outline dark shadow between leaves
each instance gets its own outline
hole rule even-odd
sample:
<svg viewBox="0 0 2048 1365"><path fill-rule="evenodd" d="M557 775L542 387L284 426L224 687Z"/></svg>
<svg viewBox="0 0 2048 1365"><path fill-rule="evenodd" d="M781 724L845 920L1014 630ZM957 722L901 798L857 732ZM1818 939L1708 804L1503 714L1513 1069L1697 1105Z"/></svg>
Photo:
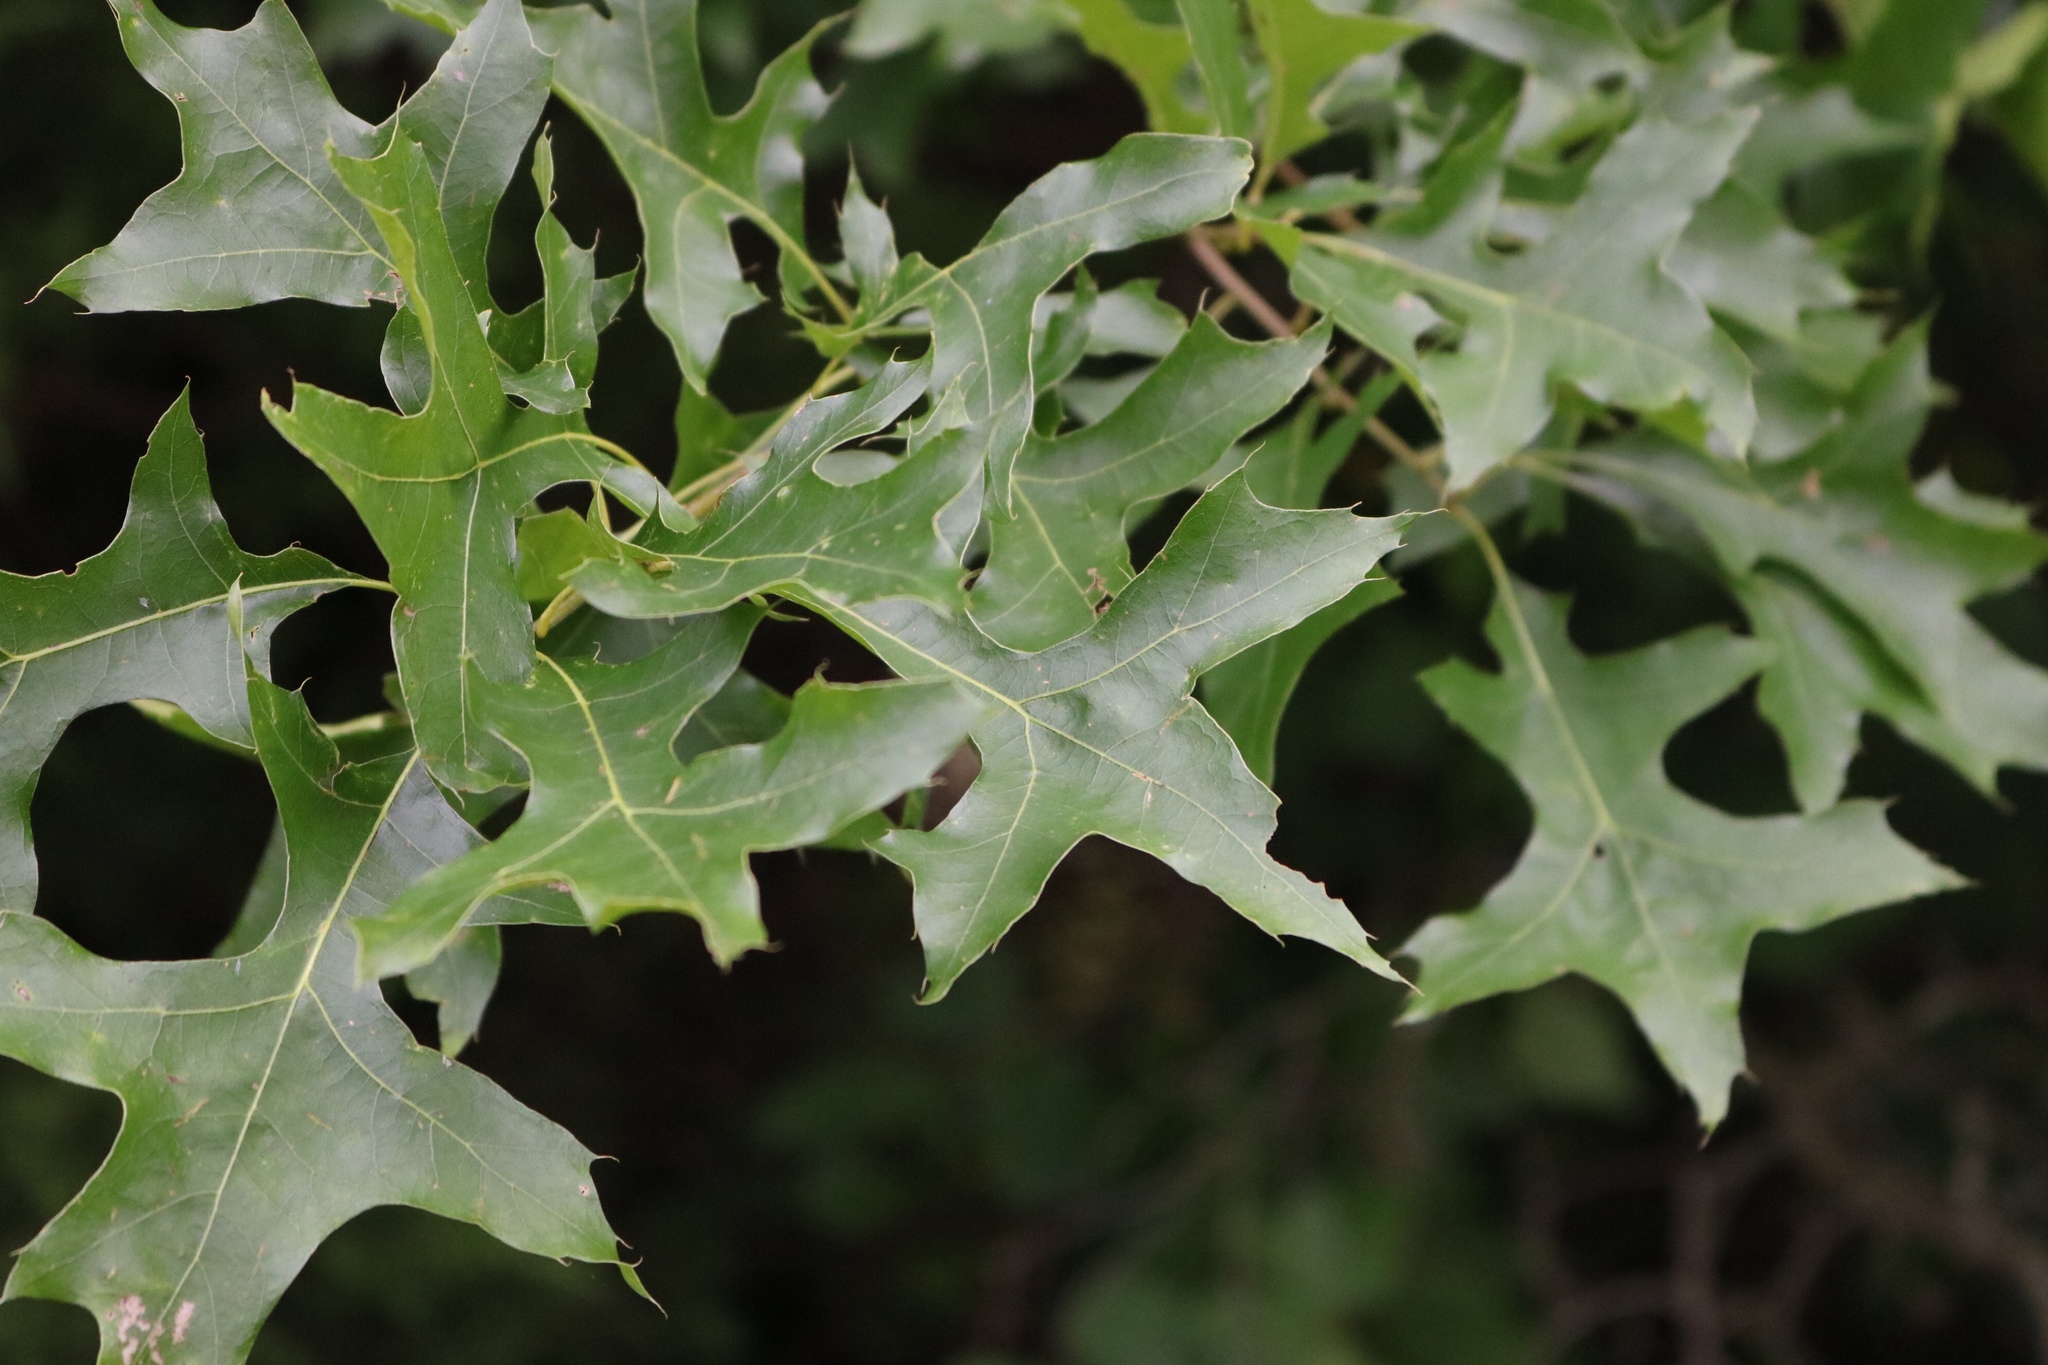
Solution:
<svg viewBox="0 0 2048 1365"><path fill-rule="evenodd" d="M208 957L228 931L258 866L273 822L274 805L262 772L254 762L174 734L128 706L92 710L70 725L43 771L32 805L32 827L42 877L36 910L92 952L119 960L188 960Z"/></svg>

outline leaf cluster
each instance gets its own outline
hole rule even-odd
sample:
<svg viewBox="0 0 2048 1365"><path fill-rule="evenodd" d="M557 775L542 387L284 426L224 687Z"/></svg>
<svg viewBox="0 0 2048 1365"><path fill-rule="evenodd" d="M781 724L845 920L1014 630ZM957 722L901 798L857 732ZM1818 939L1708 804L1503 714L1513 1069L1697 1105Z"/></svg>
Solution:
<svg viewBox="0 0 2048 1365"><path fill-rule="evenodd" d="M1871 286L1913 275L1929 175L1966 111L2010 118L2046 27L2027 14L1985 37L1899 0L1833 64L1806 61L1714 6L1679 24L1649 0L1411 0L1349 9L1319 0L1081 0L1047 6L867 0L844 35L826 24L768 63L742 109L713 110L691 0L525 9L515 0L391 0L452 36L431 80L373 127L339 105L283 0L232 32L182 27L142 0L113 12L131 61L178 111L186 165L118 234L51 282L92 311L233 309L284 297L389 309L383 406L297 383L264 414L348 498L386 562L378 581L300 551L243 553L212 502L201 441L182 398L152 437L119 538L72 574L0 583L0 1052L122 1097L126 1121L107 1166L23 1254L5 1292L79 1302L97 1315L105 1360L237 1361L319 1240L363 1208L400 1202L464 1220L536 1253L621 1265L576 1140L454 1060L483 1021L506 924L603 927L643 910L688 915L720 963L768 943L749 855L808 846L867 851L904 869L933 1000L1022 919L1073 846L1097 834L1153 855L1272 935L1309 939L1400 980L1347 906L1272 856L1274 739L1295 683L1324 641L1400 591L1392 575L1445 552L1477 555L1494 585L1485 659L1445 661L1420 679L1445 714L1516 775L1536 817L1520 862L1480 905L1429 922L1404 948L1416 1017L1576 972L1619 995L1711 1127L1744 1063L1737 1011L1751 941L1958 884L1844 785L1865 715L1880 717L1990 791L2004 765L2048 766L2048 680L1970 615L2048 558L2022 512L1910 463L1935 398L1922 319L1883 309ZM811 65L820 42L872 57L933 37L960 62L1062 31L1125 70L1154 128L1038 179L956 260L906 253L856 172L821 243L806 230L804 139L829 104ZM63 727L89 708L123 702L260 762L279 801L273 856L217 958L165 965L100 960L36 917L29 798ZM1570 604L1519 578L1504 548L1553 526L1565 494L1611 507L1726 593L1732 622L1600 656L1574 642ZM391 709L324 727L267 677L267 640L289 612L341 589L391 596ZM1663 768L1673 734L1756 679L1756 706L1782 740L1798 810L1738 817L1678 789ZM669 477L589 425L603 333L636 290L684 379ZM554 214L554 150L536 123L552 95L597 135L639 206L645 262L609 279ZM772 411L731 413L709 384L735 317L776 308L819 357L809 390ZM892 679L774 691L744 667L759 624L790 612L823 618L869 651ZM531 147L542 298L504 309L486 268L498 207ZM1182 237L1219 292L1192 317L1129 272L1128 247ZM1847 202L1794 215L1790 185L1871 159L1906 221ZM397 975L441 1010L441 1055L414 1043L378 986ZM736 222L777 249L772 282L741 268ZM1292 298L1261 295L1229 257L1262 257ZM978 774L928 819L939 772ZM1924 49L1913 84L1887 79L1901 44Z"/></svg>

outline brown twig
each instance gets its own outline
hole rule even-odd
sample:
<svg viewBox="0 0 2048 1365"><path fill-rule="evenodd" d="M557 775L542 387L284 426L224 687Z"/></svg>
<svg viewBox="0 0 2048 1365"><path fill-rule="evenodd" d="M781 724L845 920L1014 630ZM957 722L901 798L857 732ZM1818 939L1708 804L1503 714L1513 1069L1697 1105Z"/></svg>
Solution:
<svg viewBox="0 0 2048 1365"><path fill-rule="evenodd" d="M1196 260L1219 286L1276 339L1299 336L1299 326L1285 317L1235 269L1207 235L1190 231L1186 239ZM1441 500L1447 487L1437 467L1441 462L1441 450L1419 452L1376 415L1365 422L1366 433L1393 457L1422 474ZM1356 398L1326 369L1319 366L1310 376L1317 386L1319 400L1345 411L1356 409Z"/></svg>
<svg viewBox="0 0 2048 1365"><path fill-rule="evenodd" d="M1219 249L1204 235L1190 232L1186 238L1191 251L1197 261L1216 283L1237 299L1240 305L1272 335L1278 338L1291 338L1297 334L1290 322L1232 266Z"/></svg>

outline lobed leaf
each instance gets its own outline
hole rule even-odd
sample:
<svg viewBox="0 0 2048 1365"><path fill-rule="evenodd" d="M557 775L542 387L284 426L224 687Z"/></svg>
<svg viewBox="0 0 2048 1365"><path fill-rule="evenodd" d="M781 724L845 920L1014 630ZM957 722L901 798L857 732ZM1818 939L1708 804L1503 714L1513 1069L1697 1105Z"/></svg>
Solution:
<svg viewBox="0 0 2048 1365"><path fill-rule="evenodd" d="M767 463L734 484L700 525L686 532L650 525L630 545L584 538L583 563L565 564L564 579L599 609L620 616L665 617L718 609L756 593L802 590L816 598L853 600L907 593L946 605L959 599L962 553L979 508L980 453L962 432L955 431L896 461L878 453L886 471L850 486L832 483L821 472L820 459L840 446L890 427L924 393L928 364L893 362L860 390L807 403L777 434Z"/></svg>
<svg viewBox="0 0 2048 1365"><path fill-rule="evenodd" d="M1839 794L1864 712L1882 716L1990 792L2001 764L2048 767L2048 673L2014 656L1968 614L1969 603L2024 581L2048 556L2048 540L2028 528L2022 510L1958 494L1944 475L1915 487L1907 463L1934 397L1926 370L1925 328L1913 328L1896 340L1859 382L1844 423L1798 457L1744 470L1646 441L1599 449L1573 457L1590 491L1671 509L1696 530L1775 653L1765 673L1759 704L1784 739L1802 806L1824 810Z"/></svg>
<svg viewBox="0 0 2048 1365"><path fill-rule="evenodd" d="M1853 800L1816 815L1737 819L1673 787L1663 770L1662 752L1678 727L1731 693L1766 664L1768 650L1719 628L1698 629L1625 654L1588 658L1570 644L1564 601L1515 584L1493 609L1486 631L1504 666L1496 676L1455 660L1424 673L1422 683L1450 718L1511 769L1535 807L1535 830L1515 869L1475 911L1432 919L1404 947L1420 963L1420 992L1407 1017L1420 1018L1502 991L1523 989L1574 971L1608 987L1628 1004L1663 1063L1691 1096L1709 1129L1725 1116L1729 1086L1744 1065L1737 1011L1749 945L1762 930L1805 930L1862 909L1958 886L1962 881L1892 834L1877 803Z"/></svg>
<svg viewBox="0 0 2048 1365"><path fill-rule="evenodd" d="M437 183L439 204L452 255L478 312L492 309L487 260L493 219L546 101L552 62L535 45L523 6L516 0L489 0L456 36L439 59L433 76L395 115L396 136L419 144Z"/></svg>
<svg viewBox="0 0 2048 1365"><path fill-rule="evenodd" d="M1116 409L1093 425L1065 435L1029 437L1014 469L1012 514L991 519L988 560L969 599L977 623L986 634L1015 650L1041 650L1090 626L1105 599L1121 592L1133 577L1124 527L1136 510L1187 486L1216 467L1240 435L1271 416L1299 390L1327 351L1331 329L1321 326L1299 340L1254 344L1234 341L1207 317L1199 317L1174 348Z"/></svg>
<svg viewBox="0 0 2048 1365"><path fill-rule="evenodd" d="M1253 142L1258 124L1251 95L1251 74L1246 64L1238 0L1175 0L1215 131L1223 136Z"/></svg>
<svg viewBox="0 0 2048 1365"><path fill-rule="evenodd" d="M36 899L37 873L29 832L30 805L41 768L71 720L97 707L146 698L175 705L206 735L244 749L252 744L243 655L267 669L270 636L285 617L331 590L370 583L301 548L258 557L240 550L212 499L202 439L190 416L189 395L182 394L158 423L134 475L126 520L111 546L70 572L31 577L0 573L0 910L32 912Z"/></svg>
<svg viewBox="0 0 2048 1365"><path fill-rule="evenodd" d="M1334 77L1361 58L1384 52L1430 30L1428 26L1373 13L1333 12L1310 0L1246 0L1251 23L1266 70L1266 89L1261 113L1260 160L1270 168L1330 134L1318 107L1318 98Z"/></svg>
<svg viewBox="0 0 2048 1365"><path fill-rule="evenodd" d="M801 138L825 107L826 99L810 72L810 49L826 24L767 65L746 108L728 117L714 114L706 91L697 39L697 0L612 0L607 18L586 5L535 12L534 21L541 45L555 53L554 88L603 141L638 203L647 253L645 299L650 316L669 338L689 385L702 393L730 319L760 303L761 294L744 279L730 240L730 223L742 217L765 231L784 254L786 274L793 267L834 301L839 297L832 283L803 250Z"/></svg>
<svg viewBox="0 0 2048 1365"><path fill-rule="evenodd" d="M337 103L302 33L282 0L265 0L247 26L233 32L181 27L165 18L152 0L111 4L132 62L178 108L185 160L180 177L147 200L113 242L66 267L50 284L95 311L223 309L294 296L354 307L395 296L394 263L379 241L370 215L341 182L328 150L353 158L373 157L397 136L422 143L443 197L451 246L479 309L490 307L485 262L492 217L546 96L548 59L534 48L519 0L494 0L467 18L428 83L383 124L373 129Z"/></svg>
<svg viewBox="0 0 2048 1365"><path fill-rule="evenodd" d="M566 415L588 408L599 355L599 338L628 298L637 275L632 272L599 280L595 271L595 248L578 247L554 213L554 168L551 138L544 132L534 146L533 175L543 209L535 234L535 248L543 269L543 297L518 312L491 317L486 334L499 361L500 379L507 394L551 414Z"/></svg>
<svg viewBox="0 0 2048 1365"><path fill-rule="evenodd" d="M457 788L487 790L519 776L516 760L475 724L467 694L472 660L486 678L516 682L533 666L532 622L518 589L513 562L514 520L535 493L570 479L600 482L647 508L667 497L643 469L623 463L576 418L510 403L443 227L437 178L419 146L401 137L374 160L334 159L342 180L369 208L406 288L408 311L418 319L431 374L428 400L415 415L394 414L296 382L289 410L264 400L270 422L348 495L387 558L399 599L392 628L399 675L421 752L438 779Z"/></svg>
<svg viewBox="0 0 2048 1365"><path fill-rule="evenodd" d="M1077 36L1089 51L1118 67L1134 85L1146 109L1148 126L1152 131L1196 134L1208 131L1211 125L1202 112L1190 109L1176 86L1192 59L1192 48L1184 26L1151 22L1133 13L1125 0L1065 0Z"/></svg>
<svg viewBox="0 0 2048 1365"><path fill-rule="evenodd" d="M416 1043L375 986L355 981L349 926L386 906L448 847L456 818L410 753L350 767L316 729L301 700L251 675L247 684L254 743L278 800L291 871L276 924L259 946L230 959L165 963L115 963L87 953L42 919L0 911L0 1050L58 1078L118 1094L125 1118L112 1150L89 1184L21 1251L4 1296L59 1299L85 1306L99 1324L102 1363L161 1360L222 1365L244 1360L264 1319L320 1242L361 1211L403 1204L475 1224L514 1247L551 1257L617 1264L616 1246L593 1191L589 1151L483 1077Z"/></svg>
<svg viewBox="0 0 2048 1365"><path fill-rule="evenodd" d="M1290 259L1295 293L1329 311L1342 327L1395 364L1430 403L1443 435L1451 484L1464 487L1533 440L1550 420L1557 386L1570 384L1596 401L1652 416L1730 457L1746 451L1756 420L1748 363L1663 262L1699 203L1715 191L1754 120L1754 111L1731 111L1691 125L1646 115L1619 138L1594 169L1584 194L1552 222L1542 239L1503 252L1490 238L1498 229L1505 120L1447 155L1414 208L1387 215L1370 230L1339 236L1266 228Z"/></svg>
<svg viewBox="0 0 2048 1365"><path fill-rule="evenodd" d="M520 820L500 839L429 875L378 919L360 926L362 973L368 978L410 970L438 956L486 900L524 886L566 887L594 929L637 909L667 909L696 917L712 953L722 964L766 942L747 854L814 843L925 779L956 747L981 705L944 683L846 687L812 683L799 691L785 725L768 741L715 749L681 762L671 747L695 712L725 688L760 612L744 607L683 622L674 640L642 659L623 665L546 657L525 686L479 683L485 714L497 735L524 755L533 773L533 790Z"/></svg>
<svg viewBox="0 0 2048 1365"><path fill-rule="evenodd" d="M1374 969L1391 975L1346 907L1267 855L1277 804L1191 693L1197 675L1350 592L1397 542L1406 518L1360 519L1345 511L1288 512L1261 505L1235 473L1214 486L1183 519L1162 551L1085 633L1034 654L1006 649L965 619L913 598L818 606L906 679L954 681L995 708L970 734L983 764L974 784L934 830L887 833L874 847L909 870L915 885L914 916L926 956L929 998L938 998L1030 908L1056 864L1084 837L1099 833L1159 857L1271 933L1319 941Z"/></svg>
<svg viewBox="0 0 2048 1365"><path fill-rule="evenodd" d="M284 0L265 0L246 27L230 32L180 26L166 19L153 0L110 2L130 61L178 108L185 164L178 179L146 200L115 240L66 267L50 284L94 311L234 308L284 297L307 297L355 307L387 294L390 265L363 210L341 185L326 156L329 145L356 157L376 149L377 132L337 103Z"/></svg>
<svg viewBox="0 0 2048 1365"><path fill-rule="evenodd" d="M1037 389L1032 366L1032 318L1038 299L1089 256L1175 233L1228 213L1251 168L1243 142L1167 134L1139 134L1126 137L1100 159L1060 166L1037 181L1005 209L974 250L943 268L934 268L919 255L904 259L878 298L862 300L860 322L840 344L916 309L929 309L932 329L932 393L958 396L959 416L988 469L989 497L998 508L1009 507L1011 469L1029 434Z"/></svg>

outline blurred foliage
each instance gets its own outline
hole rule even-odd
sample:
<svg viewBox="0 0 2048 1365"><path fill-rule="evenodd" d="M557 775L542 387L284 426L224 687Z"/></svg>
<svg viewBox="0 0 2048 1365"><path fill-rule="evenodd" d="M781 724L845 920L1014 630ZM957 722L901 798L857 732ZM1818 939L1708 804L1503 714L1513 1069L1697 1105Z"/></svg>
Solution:
<svg viewBox="0 0 2048 1365"><path fill-rule="evenodd" d="M1273 944L1156 863L1097 840L1060 869L1040 910L942 1004L921 1009L902 878L849 854L776 855L759 862L775 951L718 974L682 924L636 921L617 936L509 934L505 983L470 1061L607 1154L602 1190L667 1316L636 1302L603 1270L537 1262L422 1214L368 1214L319 1252L259 1343L257 1362L931 1362L935 1365L1486 1365L1490 1361L1713 1362L1697 1343L1725 1331L1747 1360L1879 1363L2032 1361L2048 1316L2048 779L2007 774L1994 802L1871 720L1849 789L1892 800L1895 824L1977 883L1972 889L1758 947L1746 1019L1762 1079L1704 1152L1687 1108L1611 998L1572 979L1395 1031L1400 994L1329 955ZM1749 0L1737 33L1820 80L1845 79L1874 113L1946 121L1943 150L1903 198L1896 149L1790 188L1800 227L1837 236L1866 285L1934 313L1935 372L1955 393L1915 458L1972 488L2038 503L2048 484L2038 392L2048 369L2048 48L1986 112L1967 118L1884 63L1897 43L1968 42L2011 8L1944 0ZM378 557L343 502L260 421L252 392L300 378L373 397L381 317L287 302L232 314L83 318L48 296L0 316L0 569L63 569L110 539L147 429L189 375L225 510L244 546L269 553L294 538L363 573ZM1514 782L1428 704L1414 673L1452 655L1484 660L1485 569L1468 549L1408 573L1406 598L1345 629L1313 663L1280 736L1281 857L1341 893L1385 942L1477 897L1512 863L1530 819ZM870 60L827 49L819 72L843 93L814 138L810 212L825 221L848 148L909 249L951 258L1034 176L1143 126L1143 105L1115 72L1020 5L1000 42L944 10L938 32ZM125 958L202 955L230 922L271 822L259 773L112 711L72 727L36 795L45 914L93 950ZM177 169L172 116L129 69L103 11L75 0L6 0L0 22L0 295L24 300ZM1577 592L1574 633L1607 649L1737 613L1717 588L1589 502L1529 520L1515 567L1543 587ZM20 1243L85 1181L116 1126L112 1101L0 1063L0 1230ZM376 119L429 71L440 40L371 0L294 3L348 107ZM277 673L329 717L371 709L391 661L379 604L332 601L280 632ZM1783 758L1747 691L1681 731L1666 756L1674 781L1740 811L1790 810ZM638 303L610 334L593 427L640 450L664 448L679 377ZM706 0L702 30L720 107L737 104L761 64L832 9L823 0ZM587 131L552 107L565 217L611 272L638 256L632 203ZM742 318L713 386L738 411L788 399L809 377L780 316ZM26 1302L0 1308L0 1363L90 1360L93 1331L78 1310ZM873 667L821 626L776 623L747 662L776 683ZM2033 585L1979 611L2014 649L2048 662L2048 611ZM1192 264L1161 247L1144 260L1184 305L1203 288ZM180 23L239 24L248 0L166 3ZM497 241L525 242L540 208L519 180ZM514 248L493 264L508 297L537 295L531 264ZM1690 8L1639 0L1645 23Z"/></svg>

